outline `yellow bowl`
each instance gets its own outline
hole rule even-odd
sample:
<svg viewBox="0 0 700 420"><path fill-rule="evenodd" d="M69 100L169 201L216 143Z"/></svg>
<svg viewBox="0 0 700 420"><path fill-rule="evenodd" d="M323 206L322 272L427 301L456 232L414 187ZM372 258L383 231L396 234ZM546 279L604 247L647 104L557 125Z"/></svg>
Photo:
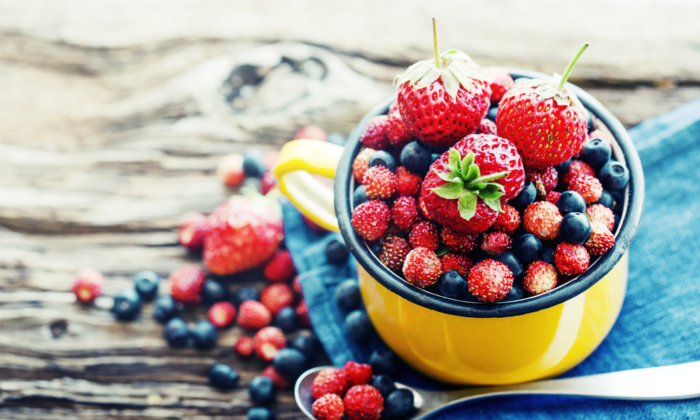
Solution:
<svg viewBox="0 0 700 420"><path fill-rule="evenodd" d="M617 229L615 247L593 262L587 272L545 294L516 301L487 304L450 299L410 285L383 265L354 231L350 223L354 185L351 164L361 147L359 138L370 117L386 113L393 98L371 111L353 131L344 149L332 144L310 140L294 140L283 147L275 173L280 181L280 189L303 213L328 230L340 230L350 251L358 262L359 281L363 300L374 327L389 347L412 367L437 380L457 384L508 384L529 381L560 374L577 365L596 349L611 329L620 311L625 296L628 270L627 250L636 232L643 208L644 182L640 161L626 130L600 103L579 88L570 85L586 108L610 129L616 141L613 145L614 158L625 163L630 171L630 182L623 192L624 206ZM311 174L335 178L334 194ZM538 73L510 69L513 77L544 77Z"/></svg>

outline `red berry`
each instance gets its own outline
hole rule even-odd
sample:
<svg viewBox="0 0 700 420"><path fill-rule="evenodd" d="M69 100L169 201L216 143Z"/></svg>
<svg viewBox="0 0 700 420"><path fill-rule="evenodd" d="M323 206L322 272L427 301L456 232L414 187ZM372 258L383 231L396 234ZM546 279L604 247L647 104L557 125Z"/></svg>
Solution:
<svg viewBox="0 0 700 420"><path fill-rule="evenodd" d="M512 234L520 227L521 221L520 215L518 211L513 207L507 204L502 206L503 212L499 214L499 216L491 227L493 230L500 231L510 234Z"/></svg>
<svg viewBox="0 0 700 420"><path fill-rule="evenodd" d="M334 394L339 396L343 396L345 392L349 387L346 374L341 369L333 368L328 368L320 371L314 379L312 383L312 397L316 399L321 398L321 396L328 394Z"/></svg>
<svg viewBox="0 0 700 420"><path fill-rule="evenodd" d="M384 236L388 228L391 217L391 212L387 204L380 200L370 200L356 207L353 211L351 222L358 235L368 241L374 241Z"/></svg>
<svg viewBox="0 0 700 420"><path fill-rule="evenodd" d="M510 292L513 282L513 275L509 268L504 264L490 259L480 261L472 267L467 280L469 291L482 302L491 303L500 301Z"/></svg>
<svg viewBox="0 0 700 420"><path fill-rule="evenodd" d="M76 296L77 300L83 303L92 303L97 297L101 296L104 284L104 279L101 273L93 269L82 269L75 274L72 291Z"/></svg>
<svg viewBox="0 0 700 420"><path fill-rule="evenodd" d="M292 289L287 284L281 283L275 283L263 289L260 296L260 302L269 310L272 315L276 315L281 309L287 306L292 306L294 302L294 295Z"/></svg>
<svg viewBox="0 0 700 420"><path fill-rule="evenodd" d="M449 250L456 253L468 253L475 249L477 244L478 234L460 233L446 227L443 227L441 234L442 241Z"/></svg>
<svg viewBox="0 0 700 420"><path fill-rule="evenodd" d="M222 328L226 327L231 324L235 316L236 312L235 308L228 302L218 302L211 306L207 314L208 319L214 326L218 328Z"/></svg>
<svg viewBox="0 0 700 420"><path fill-rule="evenodd" d="M246 336L239 337L234 346L235 350L240 356L244 357L248 357L252 355L254 350L253 349L253 338Z"/></svg>
<svg viewBox="0 0 700 420"><path fill-rule="evenodd" d="M264 327L257 332L253 338L253 348L256 354L263 360L268 362L272 361L278 350L283 349L286 345L286 340L283 332L279 328L273 327Z"/></svg>
<svg viewBox="0 0 700 420"><path fill-rule="evenodd" d="M260 375L270 378L273 382L276 388L281 390L286 388L289 384L289 381L283 376L271 365L263 370Z"/></svg>
<svg viewBox="0 0 700 420"><path fill-rule="evenodd" d="M614 236L606 226L601 223L595 221L591 223L591 234L588 240L585 244L586 249L590 252L590 254L595 256L602 255L614 246L615 242Z"/></svg>
<svg viewBox="0 0 700 420"><path fill-rule="evenodd" d="M574 245L565 243L561 243L556 247L554 255L555 264L560 273L566 275L576 275L585 272L588 267L590 260L590 255L585 246L583 245Z"/></svg>
<svg viewBox="0 0 700 420"><path fill-rule="evenodd" d="M558 237L560 224L563 218L557 206L547 201L541 201L530 204L526 209L523 216L523 225L526 230L542 240L552 240Z"/></svg>
<svg viewBox="0 0 700 420"><path fill-rule="evenodd" d="M485 118L480 121L481 122L477 131L478 134L486 134L497 135L497 128L496 123L486 118Z"/></svg>
<svg viewBox="0 0 700 420"><path fill-rule="evenodd" d="M543 261L533 261L527 268L523 282L524 289L529 293L533 295L538 295L553 289L557 286L558 274L554 266Z"/></svg>
<svg viewBox="0 0 700 420"><path fill-rule="evenodd" d="M614 215L612 211L608 208L600 204L593 204L588 207L585 212L592 222L596 222L601 223L608 228L611 233L614 228Z"/></svg>
<svg viewBox="0 0 700 420"><path fill-rule="evenodd" d="M356 156L353 162L353 174L358 183L363 183L364 176L369 167L369 159L376 150L369 148L365 148Z"/></svg>
<svg viewBox="0 0 700 420"><path fill-rule="evenodd" d="M389 106L388 115L391 116L399 116L400 118L400 111L399 111L397 102L395 101Z"/></svg>
<svg viewBox="0 0 700 420"><path fill-rule="evenodd" d="M231 187L237 187L243 184L245 177L243 166L244 157L238 153L233 153L225 156L219 163L217 167L217 174L226 186Z"/></svg>
<svg viewBox="0 0 700 420"><path fill-rule="evenodd" d="M512 243L512 239L507 233L495 231L496 232L487 232L483 234L481 242L480 247L483 251L492 256L499 254L506 251L511 248Z"/></svg>
<svg viewBox="0 0 700 420"><path fill-rule="evenodd" d="M512 76L502 68L494 67L487 67L483 69L483 71L490 81L490 85L491 92L490 101L492 105L497 105L509 89L513 87L514 83Z"/></svg>
<svg viewBox="0 0 700 420"><path fill-rule="evenodd" d="M178 239L180 244L191 251L200 251L203 247L204 241L209 229L207 217L202 214L196 213L189 213L184 216L178 230Z"/></svg>
<svg viewBox="0 0 700 420"><path fill-rule="evenodd" d="M556 205L561 195L561 193L557 191L550 191L547 195L545 200Z"/></svg>
<svg viewBox="0 0 700 420"><path fill-rule="evenodd" d="M361 364L353 361L349 361L343 366L342 370L345 374L347 379L348 386L351 386L363 384L367 384L371 380L372 376L372 370L371 366L366 364Z"/></svg>
<svg viewBox="0 0 700 420"><path fill-rule="evenodd" d="M440 260L434 252L427 248L419 247L410 251L406 257L402 271L407 281L415 286L423 288L434 284L439 278L442 273L442 265Z"/></svg>
<svg viewBox="0 0 700 420"><path fill-rule="evenodd" d="M171 286L171 296L175 301L187 306L196 306L201 300L201 290L205 280L206 275L202 269L195 265L187 265L172 272L169 278Z"/></svg>
<svg viewBox="0 0 700 420"><path fill-rule="evenodd" d="M257 330L266 326L271 322L271 316L270 311L261 303L253 300L249 300L244 302L240 305L237 320L237 324L241 327L248 330Z"/></svg>
<svg viewBox="0 0 700 420"><path fill-rule="evenodd" d="M381 150L387 148L389 144L389 132L390 126L389 117L386 115L379 115L371 118L367 124L360 140L364 146L377 150Z"/></svg>
<svg viewBox="0 0 700 420"><path fill-rule="evenodd" d="M304 300L301 300L295 309L297 315L302 326L306 327L310 327L311 325L307 306Z"/></svg>
<svg viewBox="0 0 700 420"><path fill-rule="evenodd" d="M260 189L262 194L266 195L272 190L277 187L277 178L273 173L268 171L262 176Z"/></svg>
<svg viewBox="0 0 700 420"><path fill-rule="evenodd" d="M296 274L296 269L292 260L291 255L288 250L280 250L275 253L270 261L266 265L263 271L263 274L268 281L272 283L289 282Z"/></svg>
<svg viewBox="0 0 700 420"><path fill-rule="evenodd" d="M355 385L348 390L343 400L345 407L345 412L348 416L348 420L377 420L382 416L384 400L379 391L375 388L369 385Z"/></svg>
<svg viewBox="0 0 700 420"><path fill-rule="evenodd" d="M392 207L392 215L394 223L402 230L409 232L416 223L420 222L420 218L417 207L417 200L413 197L405 196L403 197L399 197L394 203Z"/></svg>
<svg viewBox="0 0 700 420"><path fill-rule="evenodd" d="M392 197L396 190L396 182L395 175L388 169L380 165L368 169L365 173L363 183L366 188L366 194L371 199L387 199Z"/></svg>
<svg viewBox="0 0 700 420"><path fill-rule="evenodd" d="M432 251L436 251L440 243L439 228L435 223L427 221L421 221L414 226L409 236L409 242L412 248L424 247Z"/></svg>
<svg viewBox="0 0 700 420"><path fill-rule="evenodd" d="M580 175L571 180L568 185L568 189L579 193L587 203L593 203L599 200L602 195L603 189L602 185L598 179L592 176L584 175Z"/></svg>
<svg viewBox="0 0 700 420"><path fill-rule="evenodd" d="M591 131L588 136L591 139L596 138L600 138L607 141L610 145L611 144L615 142L614 137L608 131L601 129L594 129L596 130Z"/></svg>
<svg viewBox="0 0 700 420"><path fill-rule="evenodd" d="M402 166L397 168L396 175L396 188L398 196L416 196L420 191L422 179L419 175L412 173Z"/></svg>
<svg viewBox="0 0 700 420"><path fill-rule="evenodd" d="M473 264L472 260L468 257L462 254L446 253L441 257L441 261L443 272L453 271L457 271L462 277L466 279Z"/></svg>
<svg viewBox="0 0 700 420"><path fill-rule="evenodd" d="M569 182L573 179L581 175L595 176L595 171L586 163L581 160L572 160L570 165L566 172L563 180L564 186L568 186Z"/></svg>
<svg viewBox="0 0 700 420"><path fill-rule="evenodd" d="M404 238L396 236L390 236L383 244L379 256L380 261L388 268L396 273L401 273L406 257L411 250L411 248Z"/></svg>
<svg viewBox="0 0 700 420"><path fill-rule="evenodd" d="M324 130L316 126L312 125L307 126L303 127L296 132L293 139L310 139L314 140L325 141L327 136Z"/></svg>
<svg viewBox="0 0 700 420"><path fill-rule="evenodd" d="M314 417L319 420L340 420L344 415L345 408L341 397L335 394L327 394L316 400L312 405L312 413Z"/></svg>
<svg viewBox="0 0 700 420"><path fill-rule="evenodd" d="M405 124L400 114L397 115L389 115L389 124L388 139L390 144L396 148L396 150L400 150L413 139L410 131Z"/></svg>
<svg viewBox="0 0 700 420"><path fill-rule="evenodd" d="M558 180L558 171L553 167L548 167L543 169L532 169L527 172L527 177L535 186L540 197L544 197L557 186Z"/></svg>
<svg viewBox="0 0 700 420"><path fill-rule="evenodd" d="M293 281L292 286L293 291L297 298L298 297L302 297L302 290L300 281L298 276L296 276Z"/></svg>

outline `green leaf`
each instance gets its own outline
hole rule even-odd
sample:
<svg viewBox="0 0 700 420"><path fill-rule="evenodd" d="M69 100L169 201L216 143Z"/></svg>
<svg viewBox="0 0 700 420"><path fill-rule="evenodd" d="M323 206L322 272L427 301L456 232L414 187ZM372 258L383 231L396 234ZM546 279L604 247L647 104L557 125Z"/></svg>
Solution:
<svg viewBox="0 0 700 420"><path fill-rule="evenodd" d="M478 192L478 194L482 199L487 200L497 200L504 195L504 193L496 189L495 191L491 190L488 187L492 184L487 184L486 188L482 189Z"/></svg>
<svg viewBox="0 0 700 420"><path fill-rule="evenodd" d="M462 175L466 178L469 169L472 165L475 157L473 152L471 151L462 159L461 164L461 171Z"/></svg>
<svg viewBox="0 0 700 420"><path fill-rule="evenodd" d="M433 66L428 62L422 62L420 66L416 67L409 75L410 79L410 85L414 85L419 80L428 73Z"/></svg>
<svg viewBox="0 0 700 420"><path fill-rule="evenodd" d="M460 87L460 83L456 77L449 71L442 71L441 74L441 80L444 86L445 90L452 99L454 101L456 101L457 94Z"/></svg>
<svg viewBox="0 0 700 420"><path fill-rule="evenodd" d="M459 198L458 205L458 209L462 218L467 221L474 217L476 212L477 198L476 194L469 192L467 192Z"/></svg>
<svg viewBox="0 0 700 420"><path fill-rule="evenodd" d="M461 177L453 172L443 173L439 173L435 168L434 171L438 177L448 182L457 182L461 184L463 184Z"/></svg>
<svg viewBox="0 0 700 420"><path fill-rule="evenodd" d="M480 170L478 166L474 164L470 165L467 172L464 176L465 180L465 182L470 183L471 181L480 177Z"/></svg>
<svg viewBox="0 0 700 420"><path fill-rule="evenodd" d="M500 213L504 213L501 207L501 204L499 199L486 199L482 198L483 202L491 209Z"/></svg>
<svg viewBox="0 0 700 420"><path fill-rule="evenodd" d="M479 177L470 181L470 184L480 184L489 182L498 179L505 177L511 172L509 171L503 171L501 172L495 173Z"/></svg>
<svg viewBox="0 0 700 420"><path fill-rule="evenodd" d="M448 199L457 199L465 192L465 188L461 182L449 182L441 186L434 188L431 190L437 195L443 198Z"/></svg>
<svg viewBox="0 0 700 420"><path fill-rule="evenodd" d="M416 89L420 89L425 88L429 86L440 77L441 73L434 65L415 85Z"/></svg>
<svg viewBox="0 0 700 420"><path fill-rule="evenodd" d="M459 153L456 149L452 148L449 151L449 157L448 164L452 165L455 169L454 172L460 172L461 164L461 157Z"/></svg>
<svg viewBox="0 0 700 420"><path fill-rule="evenodd" d="M439 257L441 257L449 252L449 250L444 244L440 244L440 245L436 251L436 255Z"/></svg>

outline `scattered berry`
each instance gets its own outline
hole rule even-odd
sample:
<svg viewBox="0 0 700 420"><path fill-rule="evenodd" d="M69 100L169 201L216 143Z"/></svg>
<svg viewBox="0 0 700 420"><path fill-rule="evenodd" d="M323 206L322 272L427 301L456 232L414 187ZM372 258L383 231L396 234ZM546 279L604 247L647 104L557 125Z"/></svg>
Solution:
<svg viewBox="0 0 700 420"><path fill-rule="evenodd" d="M443 273L446 273L450 271L456 271L460 275L465 278L467 277L470 269L473 265L473 263L471 259L465 255L461 254L450 253L446 253L440 258L442 266Z"/></svg>
<svg viewBox="0 0 700 420"><path fill-rule="evenodd" d="M142 305L142 300L139 294L133 289L124 289L115 296L112 311L118 320L132 320L136 318L140 312Z"/></svg>
<svg viewBox="0 0 700 420"><path fill-rule="evenodd" d="M353 385L367 384L371 380L372 376L372 369L370 365L366 364L361 364L353 361L349 361L343 366L342 370L346 375L348 387L355 386Z"/></svg>
<svg viewBox="0 0 700 420"><path fill-rule="evenodd" d="M546 196L546 201L550 202L556 205L558 205L557 204L562 193L561 193L557 191L550 191Z"/></svg>
<svg viewBox="0 0 700 420"><path fill-rule="evenodd" d="M503 299L509 292L513 283L513 275L506 265L495 260L487 259L474 265L471 270L467 280L470 293L483 302L490 303L497 302Z"/></svg>
<svg viewBox="0 0 700 420"><path fill-rule="evenodd" d="M243 168L246 176L252 177L256 178L262 176L267 170L265 162L265 157L263 153L260 149L256 148L251 148L244 151L243 156L244 157L243 164Z"/></svg>
<svg viewBox="0 0 700 420"><path fill-rule="evenodd" d="M210 384L216 388L226 390L236 388L240 378L238 373L231 367L227 365L219 363L211 367L208 374Z"/></svg>
<svg viewBox="0 0 700 420"><path fill-rule="evenodd" d="M275 317L274 325L283 331L287 333L293 332L298 328L299 324L299 317L296 313L295 308L288 306L282 308Z"/></svg>
<svg viewBox="0 0 700 420"><path fill-rule="evenodd" d="M228 297L228 290L226 286L215 280L207 279L202 287L201 294L203 302L207 305L211 305L215 303L225 301Z"/></svg>
<svg viewBox="0 0 700 420"><path fill-rule="evenodd" d="M179 314L183 306L177 303L169 296L161 296L155 301L154 308L154 315L155 319L161 323L165 323Z"/></svg>
<svg viewBox="0 0 700 420"><path fill-rule="evenodd" d="M286 346L286 340L283 332L279 328L273 327L264 327L257 332L253 338L253 348L256 354L263 360L267 362L272 361L277 352Z"/></svg>
<svg viewBox="0 0 700 420"><path fill-rule="evenodd" d="M289 348L283 348L278 351L273 360L272 366L284 377L290 380L295 380L305 371L307 360L303 353L295 349Z"/></svg>
<svg viewBox="0 0 700 420"><path fill-rule="evenodd" d="M368 198L366 194L366 189L364 185L360 185L354 190L353 195L353 209L358 207L360 205L369 200L369 196Z"/></svg>
<svg viewBox="0 0 700 420"><path fill-rule="evenodd" d="M617 191L622 189L629 183L629 172L627 168L619 162L615 161L608 161L600 170L598 175L600 182L605 189L612 191Z"/></svg>
<svg viewBox="0 0 700 420"><path fill-rule="evenodd" d="M452 230L447 227L443 227L441 234L442 241L449 250L455 253L463 253L465 254L474 250L477 245L478 234L462 233Z"/></svg>
<svg viewBox="0 0 700 420"><path fill-rule="evenodd" d="M150 302L155 298L158 292L159 278L155 272L151 271L139 271L134 276L134 288L144 301Z"/></svg>
<svg viewBox="0 0 700 420"><path fill-rule="evenodd" d="M371 386L366 385L355 385L348 390L343 400L345 407L345 412L350 420L377 420L382 416L384 400L378 390Z"/></svg>
<svg viewBox="0 0 700 420"><path fill-rule="evenodd" d="M423 288L431 285L437 282L442 272L442 268L441 261L433 251L427 248L419 247L410 251L406 257L402 271L407 281L415 286Z"/></svg>
<svg viewBox="0 0 700 420"><path fill-rule="evenodd" d="M344 311L348 312L358 308L360 304L360 293L358 281L354 279L347 279L338 286L335 292L335 300L339 307Z"/></svg>
<svg viewBox="0 0 700 420"><path fill-rule="evenodd" d="M306 303L304 300L301 300L296 307L295 311L299 319L300 324L304 327L310 327L311 324Z"/></svg>
<svg viewBox="0 0 700 420"><path fill-rule="evenodd" d="M365 311L358 309L351 312L345 317L344 324L345 331L352 341L359 343L369 339L373 331L373 327Z"/></svg>
<svg viewBox="0 0 700 420"><path fill-rule="evenodd" d="M569 182L568 189L577 192L582 196L587 203L595 203L601 196L603 191L603 187L598 179L594 177L586 175L580 175Z"/></svg>
<svg viewBox="0 0 700 420"><path fill-rule="evenodd" d="M393 220L397 227L404 231L410 232L414 225L421 221L417 207L417 200L411 196L402 196L395 201L392 207L392 214Z"/></svg>
<svg viewBox="0 0 700 420"><path fill-rule="evenodd" d="M84 303L92 303L97 297L101 296L104 284L104 278L101 273L93 269L82 269L76 273L71 291L75 294L78 301Z"/></svg>
<svg viewBox="0 0 700 420"><path fill-rule="evenodd" d="M595 171L586 163L581 160L574 159L571 162L567 170L563 180L563 185L567 187L571 180L581 175L586 175L590 176L595 177Z"/></svg>
<svg viewBox="0 0 700 420"><path fill-rule="evenodd" d="M219 328L223 328L229 326L233 320L235 316L236 311L234 307L228 302L218 302L213 305L209 310L207 315L208 319L215 327Z"/></svg>
<svg viewBox="0 0 700 420"><path fill-rule="evenodd" d="M417 141L414 141L407 144L402 150L400 156L400 163L409 171L415 174L424 175L428 170L432 162L431 157L431 151Z"/></svg>
<svg viewBox="0 0 700 420"><path fill-rule="evenodd" d="M269 378L265 376L255 376L250 382L248 388L249 395L252 402L257 405L266 405L272 403L275 398L275 386L273 381Z"/></svg>
<svg viewBox="0 0 700 420"><path fill-rule="evenodd" d="M325 131L319 127L313 125L309 125L303 127L297 131L293 137L293 139L309 139L313 140L326 141L327 136Z"/></svg>
<svg viewBox="0 0 700 420"><path fill-rule="evenodd" d="M614 199L612 195L608 191L604 190L602 191L601 197L595 204L599 204L610 209L612 209L614 204Z"/></svg>
<svg viewBox="0 0 700 420"><path fill-rule="evenodd" d="M312 332L312 336L302 334L298 335L290 340L287 347L293 348L298 350L306 356L309 361L315 356L316 350L317 345L315 337Z"/></svg>
<svg viewBox="0 0 700 420"><path fill-rule="evenodd" d="M396 169L396 191L399 196L416 196L420 191L422 180L420 176L408 171L405 167L401 166Z"/></svg>
<svg viewBox="0 0 700 420"><path fill-rule="evenodd" d="M276 389L280 390L284 389L289 385L289 381L278 372L274 367L270 365L265 368L261 373L261 375L270 378L273 382L276 388Z"/></svg>
<svg viewBox="0 0 700 420"><path fill-rule="evenodd" d="M191 333L195 347L201 350L207 350L215 347L218 337L218 333L214 325L207 320L202 320L197 322L192 329Z"/></svg>
<svg viewBox="0 0 700 420"><path fill-rule="evenodd" d="M501 68L495 67L487 67L482 70L489 79L491 92L490 101L492 105L498 105L498 104L509 89L513 87L514 83L513 79L510 74Z"/></svg>
<svg viewBox="0 0 700 420"><path fill-rule="evenodd" d="M585 246L583 245L574 245L565 243L561 243L556 247L554 257L556 267L562 275L576 275L585 272L588 267L590 260L590 255Z"/></svg>
<svg viewBox="0 0 700 420"><path fill-rule="evenodd" d="M387 414L391 417L398 417L405 416L411 412L414 408L414 395L412 391L403 387L402 389L398 389L391 393L385 400L385 409Z"/></svg>
<svg viewBox="0 0 700 420"><path fill-rule="evenodd" d="M234 346L235 351L242 357L248 357L252 355L254 351L253 346L253 338L246 336L239 337Z"/></svg>
<svg viewBox="0 0 700 420"><path fill-rule="evenodd" d="M367 124L364 131L361 136L360 140L363 145L370 148L378 150L384 149L389 146L389 138L388 138L390 126L389 116L385 115L379 115L371 118Z"/></svg>
<svg viewBox="0 0 700 420"><path fill-rule="evenodd" d="M527 178L534 184L539 196L544 197L558 185L558 171L553 167L548 167L543 169L535 169L528 171Z"/></svg>
<svg viewBox="0 0 700 420"><path fill-rule="evenodd" d="M294 303L294 295L292 289L287 284L281 283L275 283L265 288L261 293L261 303L269 310L272 315L276 315L283 307L290 306Z"/></svg>
<svg viewBox="0 0 700 420"><path fill-rule="evenodd" d="M172 272L169 278L171 286L171 295L174 300L186 306L196 306L201 300L201 291L206 275L197 265L187 265Z"/></svg>
<svg viewBox="0 0 700 420"><path fill-rule="evenodd" d="M378 349L373 352L370 357L369 362L372 368L373 373L377 375L381 374L385 374L393 378L397 372L397 368L394 354L389 349Z"/></svg>
<svg viewBox="0 0 700 420"><path fill-rule="evenodd" d="M524 234L516 237L513 242L513 252L522 263L526 264L539 258L543 248L541 241L533 234Z"/></svg>
<svg viewBox="0 0 700 420"><path fill-rule="evenodd" d="M267 408L263 407L253 407L248 410L247 415L247 420L274 420L277 418L272 411Z"/></svg>
<svg viewBox="0 0 700 420"><path fill-rule="evenodd" d="M200 251L203 247L204 241L209 229L207 217L202 214L196 213L189 213L184 216L178 231L178 239L181 245L191 251Z"/></svg>
<svg viewBox="0 0 700 420"><path fill-rule="evenodd" d="M497 133L497 128L496 123L486 118L482 118L481 122L477 131L478 134L487 134L496 135Z"/></svg>
<svg viewBox="0 0 700 420"><path fill-rule="evenodd" d="M281 283L290 281L296 274L296 269L292 260L291 255L288 250L280 250L275 253L270 261L266 265L263 271L265 278L272 283Z"/></svg>
<svg viewBox="0 0 700 420"><path fill-rule="evenodd" d="M387 169L393 173L396 171L398 165L396 159L389 153L383 150L379 150L372 154L368 162L369 169L376 166L382 166Z"/></svg>
<svg viewBox="0 0 700 420"><path fill-rule="evenodd" d="M520 227L521 221L520 215L518 211L513 207L507 204L502 206L503 212L499 214L499 216L491 227L493 230L500 231L504 232L508 234L512 234Z"/></svg>
<svg viewBox="0 0 700 420"><path fill-rule="evenodd" d="M386 398L390 393L397 389L393 381L388 375L382 374L373 376L371 385L379 391L382 396Z"/></svg>
<svg viewBox="0 0 700 420"><path fill-rule="evenodd" d="M295 277L292 283L292 289L296 297L302 297L302 292L301 283L298 276L295 276Z"/></svg>
<svg viewBox="0 0 700 420"><path fill-rule="evenodd" d="M409 242L412 248L424 247L432 251L436 251L440 243L439 227L434 223L427 221L421 221L413 227L409 236Z"/></svg>
<svg viewBox="0 0 700 420"><path fill-rule="evenodd" d="M506 265L512 273L514 277L520 276L523 271L523 265L513 252L508 251L495 255L493 259ZM532 234L531 236L536 240L539 242Z"/></svg>
<svg viewBox="0 0 700 420"><path fill-rule="evenodd" d="M533 234L542 240L551 240L556 238L559 234L559 230L562 217L556 205L546 201L536 202L527 207L523 216L523 225L525 230Z"/></svg>
<svg viewBox="0 0 700 420"><path fill-rule="evenodd" d="M554 249L550 248L543 248L542 253L542 261L543 261L549 264L553 265L555 264L554 255Z"/></svg>
<svg viewBox="0 0 700 420"><path fill-rule="evenodd" d="M327 394L314 401L312 405L312 413L315 418L319 420L340 420L344 415L345 409L342 398L335 394Z"/></svg>
<svg viewBox="0 0 700 420"><path fill-rule="evenodd" d="M464 295L467 289L467 281L463 278L465 277L455 270L451 270L443 273L437 283L438 288L441 294L446 297L456 299L461 299Z"/></svg>
<svg viewBox="0 0 700 420"><path fill-rule="evenodd" d="M564 242L571 244L583 244L587 242L591 233L591 224L587 216L582 213L569 213L564 216L560 225L560 239Z"/></svg>
<svg viewBox="0 0 700 420"><path fill-rule="evenodd" d="M368 241L374 241L381 238L387 230L391 216L391 212L387 204L379 200L369 200L353 210L351 223L358 234L364 239Z"/></svg>
<svg viewBox="0 0 700 420"><path fill-rule="evenodd" d="M611 209L600 204L594 204L585 209L585 214L590 218L591 222L597 222L602 224L608 228L608 230L612 232L615 223L614 219L614 215Z"/></svg>
<svg viewBox="0 0 700 420"><path fill-rule="evenodd" d="M522 285L518 282L514 282L512 287L508 294L502 300L502 302L515 301L522 299L525 295L525 291Z"/></svg>
<svg viewBox="0 0 700 420"><path fill-rule="evenodd" d="M592 225L590 237L585 244L586 249L590 252L590 254L595 256L602 255L614 246L615 242L614 236L606 226L601 223L593 222Z"/></svg>
<svg viewBox="0 0 700 420"><path fill-rule="evenodd" d="M534 184L528 180L525 180L525 184L521 192L514 198L509 201L508 204L521 211L525 210L525 209L536 200L537 190Z"/></svg>
<svg viewBox="0 0 700 420"><path fill-rule="evenodd" d="M245 301L249 300L256 301L260 301L260 294L258 290L252 287L248 286L244 286L236 291L233 295L232 302L235 307L239 307Z"/></svg>
<svg viewBox="0 0 700 420"><path fill-rule="evenodd" d="M228 187L237 187L243 184L245 177L245 172L243 168L244 157L238 153L233 153L227 155L219 161L217 168L217 174L224 184Z"/></svg>
<svg viewBox="0 0 700 420"><path fill-rule="evenodd" d="M399 150L411 141L412 136L410 131L403 120L400 115L389 116L389 123L390 125L388 135L388 139L390 144Z"/></svg>
<svg viewBox="0 0 700 420"><path fill-rule="evenodd" d="M315 399L321 398L321 396L328 394L334 394L342 397L349 387L346 374L343 370L335 368L328 368L320 371L314 379L312 383L312 397Z"/></svg>
<svg viewBox="0 0 700 420"><path fill-rule="evenodd" d="M557 284L558 274L554 266L543 261L533 261L528 267L523 282L524 289L529 293L533 295L539 295L555 288Z"/></svg>
<svg viewBox="0 0 700 420"><path fill-rule="evenodd" d="M583 213L586 209L586 203L583 197L578 193L574 191L568 191L562 192L558 201L556 205L562 215L565 215L572 212Z"/></svg>
<svg viewBox="0 0 700 420"><path fill-rule="evenodd" d="M396 188L396 184L395 175L388 169L382 166L375 166L370 168L366 171L363 182L367 196L371 199L386 199L390 198L395 194Z"/></svg>
<svg viewBox="0 0 700 420"><path fill-rule="evenodd" d="M271 322L271 316L270 312L261 302L250 300L242 302L239 308L239 313L237 319L237 324L241 327L248 330L257 330L266 326Z"/></svg>
<svg viewBox="0 0 700 420"><path fill-rule="evenodd" d="M353 162L353 173L356 180L360 183L362 183L365 174L369 167L369 160L372 155L375 151L375 149L369 148L365 148L357 155Z"/></svg>
<svg viewBox="0 0 700 420"><path fill-rule="evenodd" d="M494 232L488 232L483 234L480 246L481 249L489 255L492 256L499 254L506 251L511 248L512 242L511 236L506 233L496 231Z"/></svg>
<svg viewBox="0 0 700 420"><path fill-rule="evenodd" d="M190 333L189 328L186 322L180 318L173 318L165 324L163 332L164 337L170 347L181 348L187 346Z"/></svg>

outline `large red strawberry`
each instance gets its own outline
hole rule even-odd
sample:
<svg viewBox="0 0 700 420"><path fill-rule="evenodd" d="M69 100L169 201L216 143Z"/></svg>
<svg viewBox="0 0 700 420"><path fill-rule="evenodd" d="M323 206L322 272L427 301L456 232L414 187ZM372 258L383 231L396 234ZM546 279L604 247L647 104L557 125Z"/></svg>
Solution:
<svg viewBox="0 0 700 420"><path fill-rule="evenodd" d="M468 55L454 49L440 54L438 46L436 24L433 18L434 49L435 53L434 59L420 61L408 67L404 73L395 78L394 83L398 90L397 104L402 117L412 134L432 146L449 147L466 135L474 133L489 109L491 92L487 78L476 63Z"/></svg>
<svg viewBox="0 0 700 420"><path fill-rule="evenodd" d="M587 124L582 105L572 90L565 87L566 80L576 62L588 45L584 44L566 69L563 75L555 74L551 80L535 79L517 84L506 93L501 100L497 115L498 134L514 143L517 147L527 168L540 169L556 165L565 161L577 153L585 139L587 131Z"/></svg>
<svg viewBox="0 0 700 420"><path fill-rule="evenodd" d="M493 224L502 210L501 201L515 197L524 187L525 174L522 161L514 145L505 139L493 135L475 134L466 137L445 153L432 164L422 186L421 197L427 218L453 230L464 233L478 233L484 231Z"/></svg>

